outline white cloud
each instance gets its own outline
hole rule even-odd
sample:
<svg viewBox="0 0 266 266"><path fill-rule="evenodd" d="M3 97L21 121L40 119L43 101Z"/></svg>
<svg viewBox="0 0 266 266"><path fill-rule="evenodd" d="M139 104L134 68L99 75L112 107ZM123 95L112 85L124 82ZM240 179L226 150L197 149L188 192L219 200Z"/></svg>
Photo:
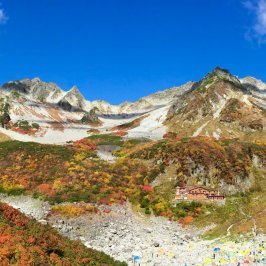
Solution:
<svg viewBox="0 0 266 266"><path fill-rule="evenodd" d="M4 10L1 6L1 2L0 5L0 24L2 24L6 23L6 22L8 19L7 15L6 15Z"/></svg>
<svg viewBox="0 0 266 266"><path fill-rule="evenodd" d="M254 14L255 18L254 23L252 27L247 34L250 39L256 39L260 42L258 43L266 42L266 0L258 0L254 1L246 1L245 0L244 5L248 10Z"/></svg>

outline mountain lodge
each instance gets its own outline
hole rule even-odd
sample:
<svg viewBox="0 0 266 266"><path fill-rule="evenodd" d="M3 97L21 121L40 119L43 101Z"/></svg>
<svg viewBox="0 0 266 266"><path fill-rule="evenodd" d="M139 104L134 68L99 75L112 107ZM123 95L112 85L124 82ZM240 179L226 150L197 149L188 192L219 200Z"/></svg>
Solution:
<svg viewBox="0 0 266 266"><path fill-rule="evenodd" d="M225 196L221 195L219 191L215 190L209 190L201 186L195 187L194 188L180 187L178 186L176 189L176 194L175 199L178 200L224 200Z"/></svg>

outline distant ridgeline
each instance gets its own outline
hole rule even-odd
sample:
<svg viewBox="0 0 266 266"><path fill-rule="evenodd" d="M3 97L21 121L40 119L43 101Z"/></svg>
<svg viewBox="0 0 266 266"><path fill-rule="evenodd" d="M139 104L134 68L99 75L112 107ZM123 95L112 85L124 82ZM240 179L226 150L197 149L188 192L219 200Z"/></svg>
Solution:
<svg viewBox="0 0 266 266"><path fill-rule="evenodd" d="M198 82L188 82L183 85L164 90L142 98L133 103L128 101L117 105L112 105L102 100L94 101L86 101L76 86L66 92L53 83L46 83L37 78L31 80L29 79L8 82L0 88L0 118L1 126L10 130L0 130L5 134L19 140L28 140L49 143L60 143L85 137L94 130L99 130L100 133L108 132L130 138L139 138L144 137L155 140L162 139L165 133L176 134L179 138L201 136L208 136L217 139L232 139L236 138L246 141L266 141L266 84L261 81L251 77L240 79L233 75L227 70L217 67ZM12 131L19 133L14 135Z"/></svg>

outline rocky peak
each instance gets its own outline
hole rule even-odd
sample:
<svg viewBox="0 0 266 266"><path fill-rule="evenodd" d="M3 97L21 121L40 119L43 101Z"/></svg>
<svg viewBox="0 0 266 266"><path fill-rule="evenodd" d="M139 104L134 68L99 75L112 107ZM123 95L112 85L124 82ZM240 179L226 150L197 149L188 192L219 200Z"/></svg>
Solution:
<svg viewBox="0 0 266 266"><path fill-rule="evenodd" d="M38 77L36 77L31 80L33 83L41 83L42 82L40 78Z"/></svg>
<svg viewBox="0 0 266 266"><path fill-rule="evenodd" d="M133 103L129 101L126 101L118 105L121 107L129 106L133 104Z"/></svg>
<svg viewBox="0 0 266 266"><path fill-rule="evenodd" d="M78 96L82 96L83 97L77 86L73 86L68 92L68 94L70 94Z"/></svg>
<svg viewBox="0 0 266 266"><path fill-rule="evenodd" d="M85 104L86 100L85 99L79 90L76 86L73 86L64 96L59 102L59 103L63 103L61 102L68 103L70 107L71 106L77 109L83 109L85 107L86 103Z"/></svg>
<svg viewBox="0 0 266 266"><path fill-rule="evenodd" d="M256 89L254 90L265 91L266 93L266 85L263 81L250 76L246 76L248 77L245 77L241 79L240 78L240 83L241 81L242 85L250 89Z"/></svg>
<svg viewBox="0 0 266 266"><path fill-rule="evenodd" d="M206 96L215 96L216 98L215 94L222 96L227 93L231 91L241 91L246 93L246 88L241 84L239 79L235 76L231 74L228 70L220 68L221 67L216 67L216 68L207 74L204 78L199 81L194 83L191 91L195 90Z"/></svg>
<svg viewBox="0 0 266 266"><path fill-rule="evenodd" d="M229 70L221 68L222 67L217 67L215 68L205 76L203 80L210 79L220 79L229 81L237 83L241 83L240 82L237 77L231 74Z"/></svg>
<svg viewBox="0 0 266 266"><path fill-rule="evenodd" d="M218 66L216 67L209 73L212 74L224 76L231 75L230 71L226 69L221 68L221 67Z"/></svg>
<svg viewBox="0 0 266 266"><path fill-rule="evenodd" d="M3 85L2 90L6 95L12 95L11 93L17 92L20 95L25 98L29 100L39 101L44 102L54 102L53 99L59 98L64 94L63 92L56 84L43 82L40 78L35 78L31 79L27 79L11 81Z"/></svg>
<svg viewBox="0 0 266 266"><path fill-rule="evenodd" d="M97 125L101 124L101 122L99 118L98 117L98 113L100 112L98 108L97 107L93 107L88 113L85 113L81 120L82 123L84 124Z"/></svg>
<svg viewBox="0 0 266 266"><path fill-rule="evenodd" d="M11 81L4 84L3 84L2 88L6 91L9 92L13 91L17 91L17 92L26 94L29 93L31 85L31 80L27 79L21 81L17 80Z"/></svg>

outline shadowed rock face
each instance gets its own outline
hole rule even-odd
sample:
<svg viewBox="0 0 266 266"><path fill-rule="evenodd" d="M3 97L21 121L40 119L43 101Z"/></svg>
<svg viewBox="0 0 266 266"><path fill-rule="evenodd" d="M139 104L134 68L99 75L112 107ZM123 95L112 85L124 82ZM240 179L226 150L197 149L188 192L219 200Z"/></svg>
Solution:
<svg viewBox="0 0 266 266"><path fill-rule="evenodd" d="M23 93L29 93L30 89L30 83L26 81L27 82L16 81L12 81L14 82L10 82L3 85L3 88L7 90L12 90Z"/></svg>
<svg viewBox="0 0 266 266"><path fill-rule="evenodd" d="M71 111L72 107L72 105L66 100L61 100L58 102L58 106L62 108L62 109L67 111Z"/></svg>

